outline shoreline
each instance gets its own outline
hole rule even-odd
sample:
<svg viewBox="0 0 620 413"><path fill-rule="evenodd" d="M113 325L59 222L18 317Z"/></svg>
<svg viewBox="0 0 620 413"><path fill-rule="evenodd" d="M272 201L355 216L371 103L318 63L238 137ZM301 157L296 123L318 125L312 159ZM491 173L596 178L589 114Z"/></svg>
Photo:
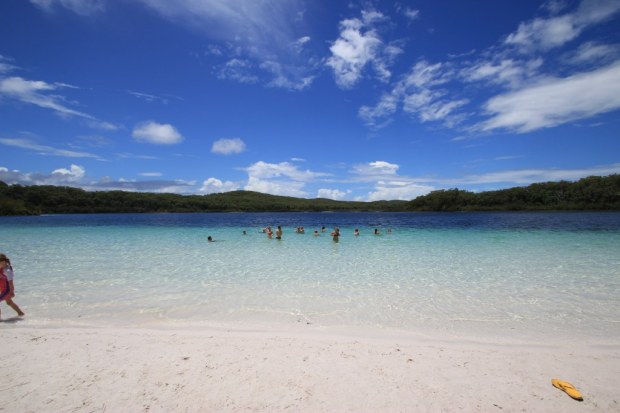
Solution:
<svg viewBox="0 0 620 413"><path fill-rule="evenodd" d="M495 411L562 412L616 411L620 404L614 380L620 375L620 345L615 341L575 345L544 341L515 342L508 336L498 342L437 335L433 336L404 331L311 326L231 323L190 324L178 325L164 323L156 327L81 326L77 327L21 325L17 322L6 321L0 324L0 354L5 366L0 384L0 406L8 411L41 412L75 411L82 412L126 411L294 411L298 412L367 411ZM551 385L552 377L572 382L584 395L584 402L575 401Z"/></svg>

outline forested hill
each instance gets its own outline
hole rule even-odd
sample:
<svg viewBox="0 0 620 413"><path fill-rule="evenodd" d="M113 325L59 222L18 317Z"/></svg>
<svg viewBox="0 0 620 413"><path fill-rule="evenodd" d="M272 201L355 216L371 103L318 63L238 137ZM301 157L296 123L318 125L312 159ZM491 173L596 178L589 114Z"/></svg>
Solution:
<svg viewBox="0 0 620 413"><path fill-rule="evenodd" d="M476 193L455 189L435 191L410 201L393 201L359 202L299 198L271 195L247 191L237 191L217 194L195 195L162 194L118 191L88 191L69 187L8 185L0 181L0 215L23 215L67 213L174 212L218 212L343 211L475 211L520 210L620 210L620 174L604 177L588 177L575 182L566 181L542 183L496 191Z"/></svg>
<svg viewBox="0 0 620 413"><path fill-rule="evenodd" d="M427 195L418 197L407 204L407 210L414 211L482 211L505 210L620 210L620 175L615 174L605 177L598 177L594 176L582 179L576 182L563 181L532 184L526 187L516 187L502 190L476 193L456 189L435 191Z"/></svg>
<svg viewBox="0 0 620 413"><path fill-rule="evenodd" d="M19 215L77 213L133 213L156 212L268 212L309 211L400 211L405 210L406 201L348 202L319 198L311 199L278 196L248 191L237 191L205 195L185 195L116 191L87 191L71 187L7 185L0 181L0 215Z"/></svg>

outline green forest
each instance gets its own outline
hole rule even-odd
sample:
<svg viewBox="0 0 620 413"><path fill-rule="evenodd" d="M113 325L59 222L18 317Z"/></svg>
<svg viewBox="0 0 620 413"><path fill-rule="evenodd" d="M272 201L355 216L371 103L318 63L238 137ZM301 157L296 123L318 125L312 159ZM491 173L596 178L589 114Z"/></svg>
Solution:
<svg viewBox="0 0 620 413"><path fill-rule="evenodd" d="M459 189L437 190L409 201L386 201L364 202L338 201L322 198L310 199L271 195L248 191L241 191L204 195L185 195L116 191L87 191L73 187L8 185L0 180L0 215L26 215L84 213L205 212L265 212L310 211L387 211L393 212L434 211L492 211L589 210L620 210L620 175L615 174L605 177L592 176L572 183L567 181L539 183L523 187L476 193Z"/></svg>

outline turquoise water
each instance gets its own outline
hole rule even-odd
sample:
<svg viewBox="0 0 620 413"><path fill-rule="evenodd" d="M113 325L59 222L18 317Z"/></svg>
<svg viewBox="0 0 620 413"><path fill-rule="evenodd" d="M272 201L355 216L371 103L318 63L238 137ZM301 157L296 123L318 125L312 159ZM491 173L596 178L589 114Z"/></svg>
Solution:
<svg viewBox="0 0 620 413"><path fill-rule="evenodd" d="M73 324L156 325L160 324L240 321L256 323L309 323L315 326L353 326L402 329L432 334L438 332L478 336L561 337L568 339L614 340L620 337L620 213L439 214L316 214L174 214L61 216L0 218L2 237L1 250L11 257L16 273L17 302L28 315L22 324ZM283 240L267 239L260 228L283 224ZM342 231L340 242L334 243L328 234L336 224ZM311 233L325 224L328 231L315 238ZM3 318L12 316L12 310L2 303ZM296 235L294 228L302 224L307 233ZM354 227L360 229L361 236L353 236ZM373 235L374 228L380 229L381 235ZM217 242L205 241L210 234Z"/></svg>

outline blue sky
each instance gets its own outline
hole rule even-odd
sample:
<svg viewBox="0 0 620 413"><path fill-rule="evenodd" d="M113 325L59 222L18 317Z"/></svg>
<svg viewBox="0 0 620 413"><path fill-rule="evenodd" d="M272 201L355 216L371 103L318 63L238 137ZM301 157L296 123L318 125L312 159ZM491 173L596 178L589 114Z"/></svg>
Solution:
<svg viewBox="0 0 620 413"><path fill-rule="evenodd" d="M6 183L64 185L93 189L203 194L241 189L309 198L322 197L345 200L411 199L434 190L452 188L483 191L554 180L574 180L591 175L607 175L620 172L620 0L547 1L509 0L382 1L270 0L2 0L0 8L0 179Z"/></svg>

